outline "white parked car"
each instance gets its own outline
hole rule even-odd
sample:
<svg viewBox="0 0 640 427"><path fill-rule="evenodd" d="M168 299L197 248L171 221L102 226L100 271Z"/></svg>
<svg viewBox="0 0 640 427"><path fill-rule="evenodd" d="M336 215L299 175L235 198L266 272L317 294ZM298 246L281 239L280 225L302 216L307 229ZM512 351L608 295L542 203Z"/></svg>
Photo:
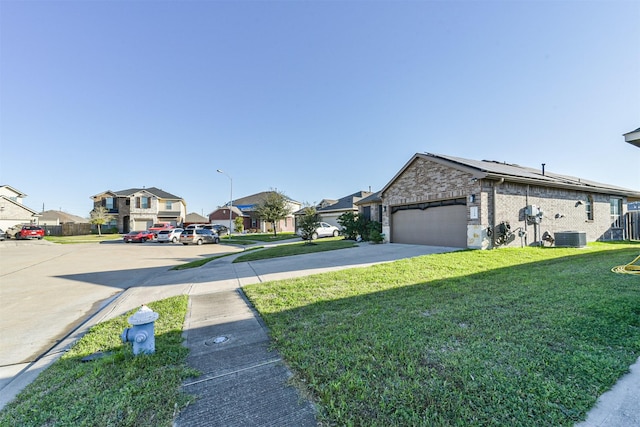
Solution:
<svg viewBox="0 0 640 427"><path fill-rule="evenodd" d="M158 243L164 243L166 242L177 243L183 230L182 228L175 228L168 230L162 230L157 233L157 239L156 239Z"/></svg>
<svg viewBox="0 0 640 427"><path fill-rule="evenodd" d="M319 227L310 235L312 236L307 236L303 231L299 229L297 234L303 239L305 240L309 239L314 240L321 237L337 237L340 233L340 229L337 227L329 224L325 222L321 222Z"/></svg>

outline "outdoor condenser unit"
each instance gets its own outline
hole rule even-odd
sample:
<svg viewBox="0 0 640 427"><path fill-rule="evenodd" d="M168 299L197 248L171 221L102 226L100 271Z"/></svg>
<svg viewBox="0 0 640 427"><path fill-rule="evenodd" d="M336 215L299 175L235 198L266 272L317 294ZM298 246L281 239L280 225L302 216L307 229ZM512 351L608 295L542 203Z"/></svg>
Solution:
<svg viewBox="0 0 640 427"><path fill-rule="evenodd" d="M574 231L566 231L562 232L558 232L554 233L555 245L557 247L582 247L586 246L586 233L582 232Z"/></svg>

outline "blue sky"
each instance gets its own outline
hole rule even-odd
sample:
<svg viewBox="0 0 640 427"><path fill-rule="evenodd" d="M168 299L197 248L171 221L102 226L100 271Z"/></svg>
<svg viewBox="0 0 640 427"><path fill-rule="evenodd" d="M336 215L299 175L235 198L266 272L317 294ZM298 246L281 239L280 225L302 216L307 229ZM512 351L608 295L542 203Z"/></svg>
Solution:
<svg viewBox="0 0 640 427"><path fill-rule="evenodd" d="M57 209L86 217L92 207L90 197L103 191L155 186L186 199L188 212L207 214L229 200L230 180L215 171L220 168L232 177L234 199L274 188L299 202L312 203L369 189L380 190L417 151L515 163L570 175L640 191L640 149L625 143L622 134L640 127L640 1L600 1L450 1L22 1L0 0L0 181L28 194L23 203L36 210Z"/></svg>

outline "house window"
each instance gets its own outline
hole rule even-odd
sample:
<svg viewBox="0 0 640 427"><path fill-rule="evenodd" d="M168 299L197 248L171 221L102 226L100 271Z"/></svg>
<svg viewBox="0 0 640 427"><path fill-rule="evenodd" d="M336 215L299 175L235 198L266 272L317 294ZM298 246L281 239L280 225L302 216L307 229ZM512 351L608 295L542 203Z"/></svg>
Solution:
<svg viewBox="0 0 640 427"><path fill-rule="evenodd" d="M589 221L593 221L594 219L593 204L593 196L588 194L587 199L585 205L586 219Z"/></svg>
<svg viewBox="0 0 640 427"><path fill-rule="evenodd" d="M151 206L151 201L150 197L136 197L136 208L143 209L149 209Z"/></svg>
<svg viewBox="0 0 640 427"><path fill-rule="evenodd" d="M166 201L165 204L165 209L168 210L172 210L172 201Z"/></svg>
<svg viewBox="0 0 640 427"><path fill-rule="evenodd" d="M115 209L115 201L113 197L108 197L103 199L103 205L107 210L111 210Z"/></svg>
<svg viewBox="0 0 640 427"><path fill-rule="evenodd" d="M363 216L366 221L368 221L372 220L371 215L371 208L370 206L366 206L364 207L363 208Z"/></svg>
<svg viewBox="0 0 640 427"><path fill-rule="evenodd" d="M622 199L612 198L610 201L610 208L611 222L612 226L617 228L622 227L622 220L621 216L622 212Z"/></svg>
<svg viewBox="0 0 640 427"><path fill-rule="evenodd" d="M127 198L125 201L125 205L128 206L130 206L130 199Z"/></svg>

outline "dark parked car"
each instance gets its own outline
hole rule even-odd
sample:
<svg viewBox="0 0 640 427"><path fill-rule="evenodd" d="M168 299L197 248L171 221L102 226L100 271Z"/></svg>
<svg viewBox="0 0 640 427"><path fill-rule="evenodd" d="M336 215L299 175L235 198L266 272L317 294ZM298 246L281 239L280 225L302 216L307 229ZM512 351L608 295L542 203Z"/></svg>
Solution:
<svg viewBox="0 0 640 427"><path fill-rule="evenodd" d="M214 232L210 230L202 228L197 229L194 228L190 229L186 229L181 233L180 238L180 242L186 245L191 244L195 244L200 245L208 243L219 243L219 236Z"/></svg>
<svg viewBox="0 0 640 427"><path fill-rule="evenodd" d="M216 233L220 236L226 235L229 234L229 230L226 226L218 224L207 224L209 225L204 225L202 228L211 230L212 231Z"/></svg>
<svg viewBox="0 0 640 427"><path fill-rule="evenodd" d="M149 240L153 240L154 236L152 232L146 231L133 231L128 233L123 237L123 241L126 243L136 242L143 243Z"/></svg>

